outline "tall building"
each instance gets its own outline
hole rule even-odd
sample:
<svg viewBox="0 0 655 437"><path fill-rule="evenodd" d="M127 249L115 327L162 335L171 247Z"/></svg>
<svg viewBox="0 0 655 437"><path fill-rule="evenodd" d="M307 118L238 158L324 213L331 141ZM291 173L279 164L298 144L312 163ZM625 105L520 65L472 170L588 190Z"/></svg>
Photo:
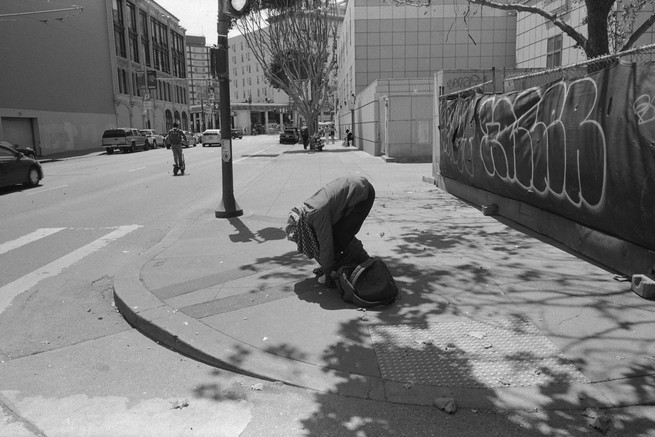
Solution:
<svg viewBox="0 0 655 437"><path fill-rule="evenodd" d="M77 0L74 7L67 3L46 1L2 0L3 19L0 25L0 56L3 60L0 84L0 138L26 145L33 145L44 155L60 152L99 148L103 130L114 127L152 128L163 132L176 122L186 129L189 123L188 94L186 78L184 31L177 18L153 1L147 0Z"/></svg>
<svg viewBox="0 0 655 437"><path fill-rule="evenodd" d="M234 117L234 127L244 129L246 134L265 132L270 125L281 125L293 123L294 116L290 106L289 96L281 90L273 88L265 79L264 71L248 46L245 36L240 35L229 38L229 63L231 109Z"/></svg>
<svg viewBox="0 0 655 437"><path fill-rule="evenodd" d="M190 114L191 119L190 126L190 130L197 132L201 132L205 130L219 125L218 98L218 81L212 78L211 73L211 67L210 48L206 44L206 38L203 36L186 36L187 77L189 92Z"/></svg>
<svg viewBox="0 0 655 437"><path fill-rule="evenodd" d="M441 71L466 71L515 68L516 14L492 8L483 8L473 5L469 9L467 0L432 0L429 6L398 6L392 3L375 0L348 0L337 48L338 60L337 93L335 102L336 124L340 136L345 135L345 129L354 129L356 146L374 155L384 155L393 159L430 161L432 155L433 123L434 76Z"/></svg>

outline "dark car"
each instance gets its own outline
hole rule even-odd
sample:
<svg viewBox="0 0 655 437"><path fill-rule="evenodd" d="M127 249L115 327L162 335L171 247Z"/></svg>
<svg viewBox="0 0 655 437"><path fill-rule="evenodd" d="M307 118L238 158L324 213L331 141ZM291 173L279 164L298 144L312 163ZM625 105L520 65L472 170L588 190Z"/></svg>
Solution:
<svg viewBox="0 0 655 437"><path fill-rule="evenodd" d="M0 144L11 147L18 151L22 153L26 156L31 158L35 160L37 160L37 155L34 149L27 147L21 146L17 144L13 144L7 141L0 141Z"/></svg>
<svg viewBox="0 0 655 437"><path fill-rule="evenodd" d="M299 132L297 128L285 128L285 130L281 133L280 134L279 141L281 144L286 143L296 144L299 140L300 134L299 136Z"/></svg>
<svg viewBox="0 0 655 437"><path fill-rule="evenodd" d="M231 129L231 136L233 139L237 138L242 139L243 137L243 132L241 129L235 128L237 129Z"/></svg>
<svg viewBox="0 0 655 437"><path fill-rule="evenodd" d="M9 143L4 141L0 141L0 187L11 186L21 184L31 187L38 185L43 176L43 171L40 163L36 160L29 157L18 151Z"/></svg>

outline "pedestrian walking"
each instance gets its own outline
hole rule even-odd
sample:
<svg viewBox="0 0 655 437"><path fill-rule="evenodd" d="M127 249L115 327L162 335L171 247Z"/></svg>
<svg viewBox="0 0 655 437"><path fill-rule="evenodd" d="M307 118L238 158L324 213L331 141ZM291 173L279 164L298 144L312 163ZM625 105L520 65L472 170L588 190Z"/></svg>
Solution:
<svg viewBox="0 0 655 437"><path fill-rule="evenodd" d="M296 243L298 252L318 262L321 268L320 272L319 283L323 283L332 288L336 287L334 280L335 267L345 250L355 237L371 209L375 198L375 190L368 180L361 176L338 177L323 187L299 206L292 208L285 231L288 239Z"/></svg>
<svg viewBox="0 0 655 437"><path fill-rule="evenodd" d="M334 144L335 132L335 126L332 124L330 127L329 133L330 139L330 144Z"/></svg>
<svg viewBox="0 0 655 437"><path fill-rule="evenodd" d="M185 164L182 147L184 142L188 141L183 131L178 128L178 124L174 123L172 129L168 132L167 139L169 143L173 153L174 161L174 166L173 170L175 175L177 175L179 170L184 175L185 169Z"/></svg>
<svg viewBox="0 0 655 437"><path fill-rule="evenodd" d="M349 147L351 144L352 141L354 147L354 140L353 133L351 129L347 129L346 133L347 139L347 146Z"/></svg>
<svg viewBox="0 0 655 437"><path fill-rule="evenodd" d="M301 129L301 136L303 144L303 146L305 150L308 148L309 140L309 134L307 126L303 126Z"/></svg>

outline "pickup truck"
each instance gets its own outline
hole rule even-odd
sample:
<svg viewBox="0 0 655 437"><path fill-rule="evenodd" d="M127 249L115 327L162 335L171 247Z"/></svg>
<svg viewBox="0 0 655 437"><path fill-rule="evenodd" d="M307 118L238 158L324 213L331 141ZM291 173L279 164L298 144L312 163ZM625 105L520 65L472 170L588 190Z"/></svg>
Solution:
<svg viewBox="0 0 655 437"><path fill-rule="evenodd" d="M135 128L115 128L113 129L109 129L104 132L102 138L102 147L106 149L107 154L110 155L116 150L121 150L125 153L129 152L133 152L140 148L147 150L149 149L149 145L146 139L148 138Z"/></svg>
<svg viewBox="0 0 655 437"><path fill-rule="evenodd" d="M140 132L146 136L146 140L149 147L154 149L158 147L163 147L165 143L164 136L160 134L156 131L152 129L141 129Z"/></svg>

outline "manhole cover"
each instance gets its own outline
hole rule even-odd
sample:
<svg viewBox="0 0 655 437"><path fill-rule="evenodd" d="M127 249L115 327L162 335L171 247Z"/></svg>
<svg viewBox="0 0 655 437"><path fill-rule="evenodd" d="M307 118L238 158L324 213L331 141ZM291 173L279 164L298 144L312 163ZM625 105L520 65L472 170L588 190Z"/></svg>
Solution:
<svg viewBox="0 0 655 437"><path fill-rule="evenodd" d="M530 322L522 319L483 321L477 321L398 325L374 325L370 327L373 344L384 379L402 382L412 382L416 384L467 388L518 387L537 386L561 383L586 383L590 382L570 361L563 356L557 347Z"/></svg>

